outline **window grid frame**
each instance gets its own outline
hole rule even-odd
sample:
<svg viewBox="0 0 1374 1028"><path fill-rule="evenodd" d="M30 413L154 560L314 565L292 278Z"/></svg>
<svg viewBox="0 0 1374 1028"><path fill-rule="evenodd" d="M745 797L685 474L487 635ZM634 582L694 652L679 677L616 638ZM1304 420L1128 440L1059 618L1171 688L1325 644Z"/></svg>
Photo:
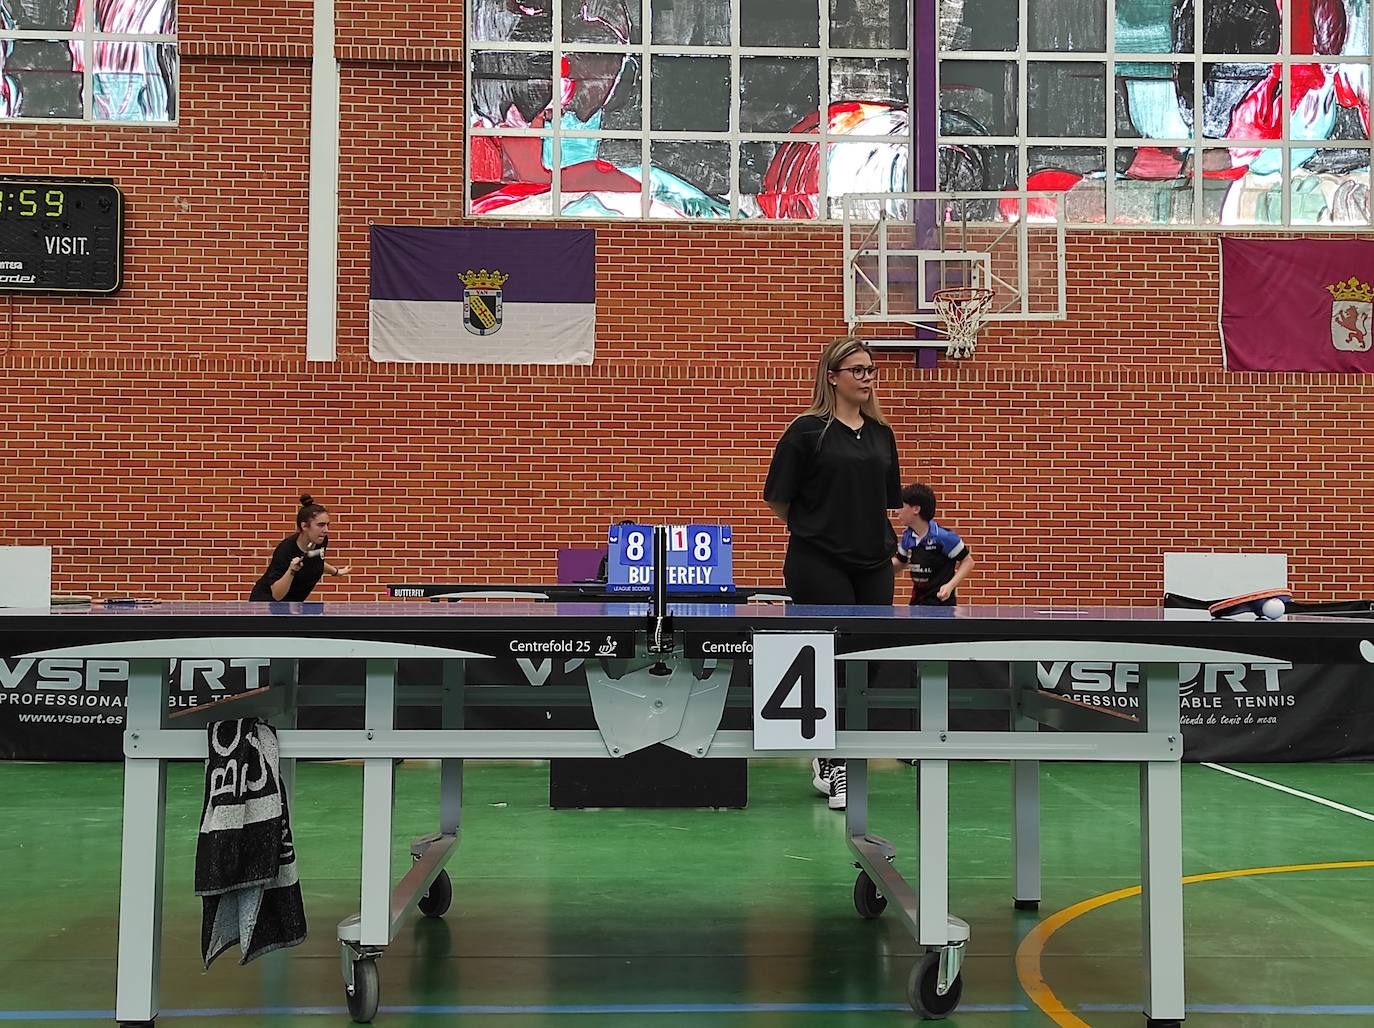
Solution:
<svg viewBox="0 0 1374 1028"><path fill-rule="evenodd" d="M0 29L0 41L81 42L83 49L82 95L82 114L81 118L32 117L0 117L0 125L26 125L53 124L155 128L178 127L181 111L181 57L178 34L103 33L96 30L96 4L88 3L83 5L85 25L72 31L40 29ZM176 58L176 75L173 97L174 118L166 120L98 119L94 117L94 84L97 43L118 43L123 42L156 45L171 44ZM174 3L171 11L180 28L178 5Z"/></svg>
<svg viewBox="0 0 1374 1028"><path fill-rule="evenodd" d="M1292 54L1291 0L1281 0L1279 49L1275 54L1227 54L1202 51L1204 0L1193 3L1193 51L1145 54L1116 52L1116 0L1105 0L1107 32L1103 51L1029 51L1029 0L1018 0L1018 50L950 50L940 45L939 28L942 3L934 4L937 97L943 95L945 62L999 61L1017 63L1017 135L936 135L937 146L1015 146L1017 153L1016 190L1027 190L1028 152L1035 147L1105 146L1104 221L1068 221L1068 228L1137 231L1297 231L1368 232L1374 229L1374 167L1367 174L1370 180L1365 222L1347 223L1294 222L1292 216L1292 152L1296 149L1362 150L1374 163L1374 129L1364 139L1293 139L1291 135L1291 84L1294 65L1365 65L1369 81L1374 84L1374 15L1366 24L1365 55ZM1195 170L1208 150L1233 148L1237 143L1281 151L1280 187L1281 219L1278 223L1229 224L1205 220L1205 177L1196 171L1191 177L1192 221L1116 222L1118 183L1114 155L1133 138L1117 136L1115 104L1117 68L1120 63L1193 64L1193 135L1191 139L1141 139L1136 145L1189 147ZM1211 139L1203 130L1204 91L1202 70L1209 64L1279 64L1281 71L1281 136L1277 139ZM1027 133L1029 64L1040 62L1080 62L1105 64L1105 134L1100 137L1060 137L1032 136Z"/></svg>
<svg viewBox="0 0 1374 1028"><path fill-rule="evenodd" d="M730 44L690 46L652 42L652 6L655 0L639 0L641 42L625 44L562 43L563 7L580 0L554 0L551 12L551 42L476 41L472 37L473 22L470 9L464 19L465 54L484 52L552 53L552 116L548 127L536 129L485 128L472 125L472 61L465 56L464 147L465 156L464 209L467 217L499 219L503 214L474 215L471 182L471 142L473 138L527 136L553 140L549 214L503 215L514 219L540 221L564 219L604 221L611 224L637 220L666 223L794 225L839 224L842 213L831 213L832 199L828 194L828 154L833 142L870 142L900 145L907 149L906 190L910 191L916 162L914 114L915 62L909 9L906 49L830 48L830 0L815 0L819 31L817 47L748 47L741 45L741 0L730 2ZM570 216L562 213L561 139L565 138L641 139L640 216ZM624 53L640 60L641 117L640 130L564 130L561 125L563 109L559 84L563 53ZM817 61L818 132L810 134L741 132L740 125L740 63L743 57L804 57ZM653 143L681 141L724 143L729 146L728 213L718 218L668 218L651 216L650 166ZM656 131L652 128L652 58L656 56L697 56L729 59L731 79L728 129L724 132ZM828 116L830 63L831 59L901 60L906 66L907 131L903 136L830 133ZM817 216L811 219L740 216L740 167L742 146L747 143L809 143L819 147Z"/></svg>

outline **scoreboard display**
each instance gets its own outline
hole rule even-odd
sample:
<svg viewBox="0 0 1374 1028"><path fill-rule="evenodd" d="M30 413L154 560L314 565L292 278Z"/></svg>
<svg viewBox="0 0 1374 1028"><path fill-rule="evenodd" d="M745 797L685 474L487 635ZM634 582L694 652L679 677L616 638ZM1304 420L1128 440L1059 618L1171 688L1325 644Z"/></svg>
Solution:
<svg viewBox="0 0 1374 1028"><path fill-rule="evenodd" d="M0 176L0 292L44 292L110 294L122 286L123 226L122 194L114 184L49 177Z"/></svg>
<svg viewBox="0 0 1374 1028"><path fill-rule="evenodd" d="M730 526L688 524L667 526L667 544L666 591L670 593L728 593L734 591L732 538ZM646 592L652 589L654 572L654 525L617 524L610 527L608 535L607 592Z"/></svg>

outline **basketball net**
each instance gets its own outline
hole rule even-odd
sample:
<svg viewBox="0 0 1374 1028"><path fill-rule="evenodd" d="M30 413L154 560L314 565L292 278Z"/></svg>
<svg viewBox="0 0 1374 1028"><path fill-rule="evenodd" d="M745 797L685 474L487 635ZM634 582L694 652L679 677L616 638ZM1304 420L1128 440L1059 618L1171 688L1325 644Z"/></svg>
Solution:
<svg viewBox="0 0 1374 1028"><path fill-rule="evenodd" d="M973 354L979 330L992 303L995 291L985 288L949 288L939 290L933 294L934 307L941 319L948 342L946 353L950 356L957 358L969 357Z"/></svg>

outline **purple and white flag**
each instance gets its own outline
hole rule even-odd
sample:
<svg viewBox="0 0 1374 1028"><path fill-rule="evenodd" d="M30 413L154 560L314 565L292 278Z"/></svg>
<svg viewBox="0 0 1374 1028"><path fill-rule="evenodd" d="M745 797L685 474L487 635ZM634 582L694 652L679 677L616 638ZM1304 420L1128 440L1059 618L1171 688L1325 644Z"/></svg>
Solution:
<svg viewBox="0 0 1374 1028"><path fill-rule="evenodd" d="M402 362L530 364L591 364L595 352L595 232L589 229L416 227L373 225L370 229L370 356L377 362Z"/></svg>

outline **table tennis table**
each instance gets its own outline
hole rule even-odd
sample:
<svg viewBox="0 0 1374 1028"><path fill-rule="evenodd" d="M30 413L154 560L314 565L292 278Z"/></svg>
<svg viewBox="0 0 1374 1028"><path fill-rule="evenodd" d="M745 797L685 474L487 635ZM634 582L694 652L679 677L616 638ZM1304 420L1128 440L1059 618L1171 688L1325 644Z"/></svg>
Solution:
<svg viewBox="0 0 1374 1028"><path fill-rule="evenodd" d="M847 677L836 698L848 720L824 756L849 760L848 847L858 873L852 899L859 915L874 918L890 908L925 951L908 978L907 998L921 1015L938 1019L957 1008L963 986L960 964L970 927L948 911L949 761L1009 760L1014 788L1012 900L1031 909L1040 901L1038 766L1044 760L1135 762L1140 770L1144 1014L1150 1025L1176 1025L1184 1015L1179 704L1180 665L1222 661L1374 663L1367 623L1307 616L1272 622L1210 620L1203 611L1144 608L888 608L673 604L668 650L647 604L493 602L477 604L391 601L329 604L169 603L151 606L0 610L0 656L129 660L116 1013L120 1024L152 1024L158 1013L167 763L205 758L207 721L259 712L278 726L284 784L296 759L358 759L363 765L360 912L338 925L345 993L355 1021L371 1021L380 999L378 960L417 905L426 916L443 916L453 898L445 866L461 838L464 759L621 755L658 742L701 757L775 757L787 754L756 748L751 731L719 729L725 704L751 702L729 686L732 661L746 660L760 635L829 634ZM511 654L585 656L588 682L561 700L593 707L597 729L493 729L466 726L480 707L529 702L529 686L468 688L466 665ZM893 867L894 847L869 828L866 761L880 757L917 759L918 880L908 883ZM190 716L168 710L166 671L171 658L250 657L270 659L270 685ZM1036 687L1035 661L1122 661L1143 666L1142 707L1136 715L1082 706ZM395 762L407 758L437 758L441 769L436 831L412 843L413 864L393 883L391 856ZM1005 731L951 731L950 662L1001 661L1012 666L1009 688L993 699L1006 712ZM293 662L311 658L344 658L365 663L363 685L299 686ZM298 729L297 712L316 703L357 708L356 728ZM868 665L893 660L917 666L920 687L869 688ZM883 705L914 708L920 724L912 731L869 731L867 712ZM441 685L412 686L399 671L415 660L441 662ZM432 728L398 729L396 707L412 704L434 708ZM556 699L539 690L539 706Z"/></svg>

